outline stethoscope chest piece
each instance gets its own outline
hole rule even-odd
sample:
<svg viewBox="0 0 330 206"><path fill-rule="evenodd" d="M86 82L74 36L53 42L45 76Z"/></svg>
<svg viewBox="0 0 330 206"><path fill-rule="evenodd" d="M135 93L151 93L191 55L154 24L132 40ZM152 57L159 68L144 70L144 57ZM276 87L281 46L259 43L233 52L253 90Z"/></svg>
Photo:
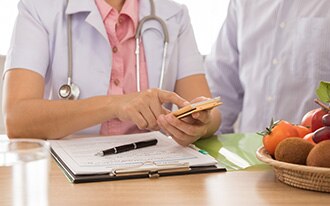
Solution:
<svg viewBox="0 0 330 206"><path fill-rule="evenodd" d="M79 87L74 84L70 83L72 84L65 84L60 87L59 92L59 96L61 99L72 100L77 100L79 97L80 92Z"/></svg>
<svg viewBox="0 0 330 206"><path fill-rule="evenodd" d="M76 100L78 99L80 94L80 90L78 86L72 83L72 72L73 68L72 46L72 25L71 15L68 15L67 18L67 28L68 48L68 80L67 84L63 84L59 89L58 94L60 99L71 100ZM67 5L68 7L69 0L67 0Z"/></svg>

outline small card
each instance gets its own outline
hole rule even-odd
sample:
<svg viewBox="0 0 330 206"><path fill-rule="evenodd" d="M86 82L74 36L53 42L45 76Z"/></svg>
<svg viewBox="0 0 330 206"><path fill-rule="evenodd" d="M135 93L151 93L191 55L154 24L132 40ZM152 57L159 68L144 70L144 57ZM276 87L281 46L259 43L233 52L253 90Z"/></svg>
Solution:
<svg viewBox="0 0 330 206"><path fill-rule="evenodd" d="M175 116L180 119L196 112L211 109L224 103L220 101L220 97L216 97L216 98L211 99L195 103L191 104L181 108L176 111L173 112L174 116Z"/></svg>

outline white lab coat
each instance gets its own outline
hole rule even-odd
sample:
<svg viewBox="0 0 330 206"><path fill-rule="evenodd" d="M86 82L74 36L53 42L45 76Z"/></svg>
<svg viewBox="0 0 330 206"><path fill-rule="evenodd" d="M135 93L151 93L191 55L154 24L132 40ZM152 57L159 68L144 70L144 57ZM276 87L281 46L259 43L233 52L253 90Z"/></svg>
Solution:
<svg viewBox="0 0 330 206"><path fill-rule="evenodd" d="M68 67L67 21L66 14L72 14L73 76L73 82L80 87L80 99L107 94L111 72L112 58L111 48L102 19L94 0L70 0L66 8L66 0L21 0L18 7L19 12L5 66L5 72L13 68L25 68L37 72L45 78L46 87L45 98L58 99L58 90L62 84L67 83ZM187 8L174 2L165 0L155 0L156 14L166 22L169 33L169 41L163 85L162 89L173 91L176 80L193 74L204 73L201 56L197 48ZM163 48L163 33L161 27L156 21L147 21L142 30L142 35L147 64L149 87L155 88L159 86ZM140 0L140 19L150 14L149 0ZM85 130L81 133L98 133L100 124L96 126Z"/></svg>

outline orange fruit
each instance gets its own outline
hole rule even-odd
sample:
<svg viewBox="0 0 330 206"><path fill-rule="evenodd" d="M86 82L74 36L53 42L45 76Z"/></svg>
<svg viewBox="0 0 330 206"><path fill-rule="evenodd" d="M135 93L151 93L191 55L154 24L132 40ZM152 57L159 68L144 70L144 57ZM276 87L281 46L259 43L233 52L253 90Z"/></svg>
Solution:
<svg viewBox="0 0 330 206"><path fill-rule="evenodd" d="M293 125L296 130L297 130L298 134L299 137L304 138L304 136L311 132L311 129L301 125Z"/></svg>
<svg viewBox="0 0 330 206"><path fill-rule="evenodd" d="M274 123L272 120L271 125L264 131L257 134L262 135L263 135L263 144L268 153L273 156L275 152L276 146L284 139L291 137L298 137L298 133L293 124L283 120L281 120Z"/></svg>

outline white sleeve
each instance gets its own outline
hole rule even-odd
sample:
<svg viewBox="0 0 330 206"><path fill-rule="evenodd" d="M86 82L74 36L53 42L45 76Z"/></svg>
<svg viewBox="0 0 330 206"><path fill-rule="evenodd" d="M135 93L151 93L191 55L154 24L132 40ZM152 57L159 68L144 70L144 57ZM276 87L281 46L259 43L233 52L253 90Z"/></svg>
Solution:
<svg viewBox="0 0 330 206"><path fill-rule="evenodd" d="M207 56L205 62L206 72L206 76L213 96L220 96L224 104L219 107L222 114L222 123L218 132L223 133L233 133L233 126L242 108L242 104L244 95L244 91L239 78L239 54L237 42L237 9L234 1L232 0L230 3L226 20L221 29L216 42L212 49L211 53Z"/></svg>
<svg viewBox="0 0 330 206"><path fill-rule="evenodd" d="M49 63L49 48L48 35L47 31L43 25L41 21L36 8L38 6L33 4L34 1L27 0L23 0L19 2L18 7L19 13L15 25L12 36L10 47L7 55L4 73L10 69L17 68L22 68L31 70L36 72L43 76L45 76Z"/></svg>
<svg viewBox="0 0 330 206"><path fill-rule="evenodd" d="M190 75L201 73L204 74L205 72L203 67L203 63L202 56L199 51L197 45L192 25L190 19L187 7L183 5L183 26L180 28L178 40L179 45L178 46L179 50L178 73L177 79L180 79Z"/></svg>

